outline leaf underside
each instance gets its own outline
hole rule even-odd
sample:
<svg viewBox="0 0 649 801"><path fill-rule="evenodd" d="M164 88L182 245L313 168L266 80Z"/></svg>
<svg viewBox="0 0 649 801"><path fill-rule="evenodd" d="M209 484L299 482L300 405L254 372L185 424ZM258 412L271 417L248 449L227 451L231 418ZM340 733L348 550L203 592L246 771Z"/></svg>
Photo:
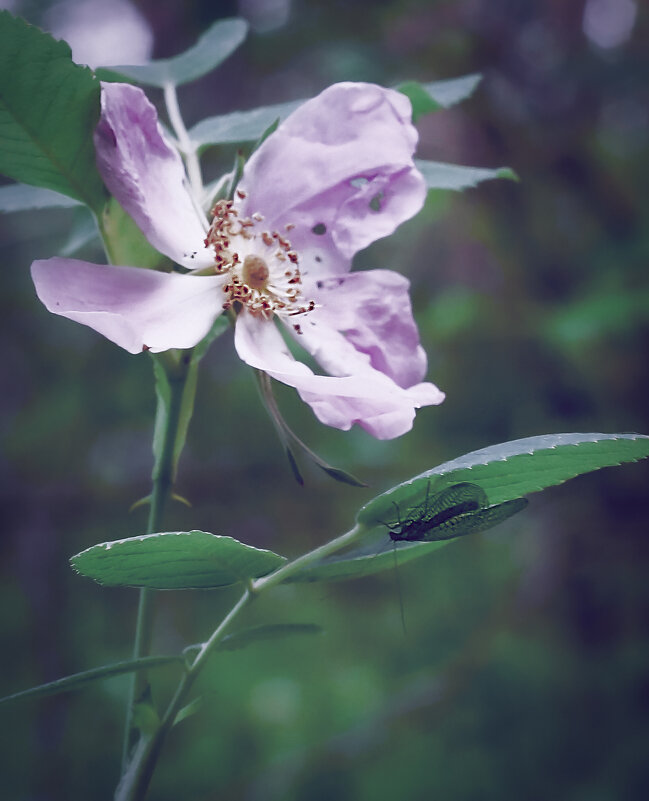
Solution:
<svg viewBox="0 0 649 801"><path fill-rule="evenodd" d="M573 477L605 467L635 461L649 456L649 437L636 434L560 434L532 437L496 445L470 453L436 467L376 497L360 510L356 520L367 529L355 545L345 552L329 557L291 577L291 581L337 580L368 575L392 568L396 562L402 564L435 551L462 535L488 529L524 508L523 496L566 481ZM416 517L432 496L464 481L482 489L488 500L488 507L454 519L451 531L430 531L431 537L450 532L451 537L425 542L391 541L388 531L398 518L402 521Z"/></svg>
<svg viewBox="0 0 649 801"><path fill-rule="evenodd" d="M104 67L97 70L103 79L114 80L120 76L126 77L140 84L163 88L166 84L181 85L193 81L214 70L233 53L245 39L249 27L244 19L232 18L217 21L201 35L196 44L183 53L171 58L156 60L144 65L125 65Z"/></svg>
<svg viewBox="0 0 649 801"><path fill-rule="evenodd" d="M509 167L492 168L481 168L415 159L415 165L419 170L424 178L428 189L449 190L459 191L476 186L486 180L501 179L518 180L516 173Z"/></svg>

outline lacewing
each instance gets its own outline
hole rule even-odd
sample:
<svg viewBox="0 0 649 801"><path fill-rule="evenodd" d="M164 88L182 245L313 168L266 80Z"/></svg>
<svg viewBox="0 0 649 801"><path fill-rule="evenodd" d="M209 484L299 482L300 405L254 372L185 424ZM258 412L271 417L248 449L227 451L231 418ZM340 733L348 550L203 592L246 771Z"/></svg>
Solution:
<svg viewBox="0 0 649 801"><path fill-rule="evenodd" d="M527 505L527 499L521 498L490 506L485 491L477 485L467 482L462 482L451 486L438 493L431 495L429 483L424 503L408 510L407 516L402 519L397 505L395 504L397 519L394 523L387 524L389 536L394 541L435 541L449 539L485 530L494 526L520 511Z"/></svg>

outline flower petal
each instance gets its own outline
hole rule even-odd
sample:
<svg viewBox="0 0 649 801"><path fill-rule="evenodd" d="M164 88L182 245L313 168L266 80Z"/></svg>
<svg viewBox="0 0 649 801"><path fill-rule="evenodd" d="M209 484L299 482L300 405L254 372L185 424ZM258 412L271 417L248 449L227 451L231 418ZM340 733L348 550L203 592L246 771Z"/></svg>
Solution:
<svg viewBox="0 0 649 801"><path fill-rule="evenodd" d="M173 348L189 348L198 343L208 332L213 322L222 310L223 294L221 288L223 281L221 276L198 277L121 266L99 265L71 259L54 258L33 262L31 270L38 297L49 311L88 326L131 353L147 350L158 352Z"/></svg>
<svg viewBox="0 0 649 801"><path fill-rule="evenodd" d="M371 84L341 83L332 86L296 110L256 151L246 165L240 187L248 194L241 206L246 214L258 212L265 216L271 226L278 228L288 222L297 225L290 235L293 246L300 254L303 272L312 264L321 273L347 271L352 255L372 242L393 232L398 225L419 211L425 201L426 185L411 159L417 143L417 131L411 123L411 102L401 93Z"/></svg>
<svg viewBox="0 0 649 801"><path fill-rule="evenodd" d="M204 247L205 227L186 187L184 167L179 155L167 142L158 121L156 110L141 89L127 84L102 83L101 104L101 115L94 138L97 155L97 165L107 187L126 211L130 214L153 246L176 262L190 268L205 267L214 262L213 254Z"/></svg>
<svg viewBox="0 0 649 801"><path fill-rule="evenodd" d="M292 357L281 335L273 323L253 317L244 310L238 317L235 329L235 346L241 359L250 365L265 372L277 380L297 388L302 399L309 404L320 421L346 431L356 422L376 438L389 439L400 435L411 429L416 407L442 402L444 396L432 384L419 384L407 389L400 388L387 376L371 367L368 356L357 351L349 344L350 367L358 372L338 377L316 375L305 365Z"/></svg>
<svg viewBox="0 0 649 801"><path fill-rule="evenodd" d="M300 326L305 336L297 338L300 343L304 338L312 344L301 342L329 373L338 375L349 370L349 349L335 346L332 340L338 341L341 335L358 352L368 355L370 365L391 378L400 387L407 388L421 381L427 370L426 355L419 342L418 330L413 318L409 294L409 281L398 273L387 270L371 270L326 278L316 281L304 281L304 295L316 303L316 309L306 316Z"/></svg>

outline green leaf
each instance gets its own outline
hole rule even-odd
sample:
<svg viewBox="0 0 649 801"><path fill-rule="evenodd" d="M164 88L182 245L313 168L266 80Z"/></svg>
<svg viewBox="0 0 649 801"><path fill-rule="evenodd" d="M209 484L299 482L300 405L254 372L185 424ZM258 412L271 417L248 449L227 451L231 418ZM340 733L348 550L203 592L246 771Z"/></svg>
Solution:
<svg viewBox="0 0 649 801"><path fill-rule="evenodd" d="M284 564L286 559L268 550L255 548L230 537L195 530L187 532L168 532L152 534L95 545L74 556L70 561L75 570L105 586L130 586L160 589L196 589L222 587L260 577L276 570Z"/></svg>
<svg viewBox="0 0 649 801"><path fill-rule="evenodd" d="M424 532L421 539L413 540L402 539L395 541L387 534L388 528L392 531L396 509L392 506L390 526L387 521L380 521L382 531L376 533L376 525L371 528L348 550L328 557L292 576L288 581L305 581L338 580L369 575L407 563L413 559L429 554L459 537L489 530L526 507L527 499L516 499L505 503L490 506L452 518L442 524ZM404 514L410 513L404 509Z"/></svg>
<svg viewBox="0 0 649 801"><path fill-rule="evenodd" d="M397 508L402 520L425 503L431 493L439 493L447 487L464 482L478 485L486 494L489 506L462 517L459 534L472 533L487 529L524 507L520 500L526 495L563 482L576 476L605 467L635 461L649 456L649 437L636 434L559 434L532 437L501 444L470 453L436 467L376 497L358 511L357 520L366 530L353 546L346 551L334 555L293 575L288 581L336 580L363 576L375 573L432 553L454 540L446 539L430 542L391 542L386 527L395 520Z"/></svg>
<svg viewBox="0 0 649 801"><path fill-rule="evenodd" d="M448 108L468 98L472 95L482 79L481 75L476 73L452 79L440 80L426 83L422 85L424 89L438 104L444 108Z"/></svg>
<svg viewBox="0 0 649 801"><path fill-rule="evenodd" d="M104 207L100 220L102 236L112 264L150 268L160 267L168 259L157 251L149 242L130 216L126 213L114 197L111 197Z"/></svg>
<svg viewBox="0 0 649 801"><path fill-rule="evenodd" d="M68 235L64 243L59 250L59 255L65 257L74 255L84 248L95 245L98 250L101 250L101 240L98 228L97 219L85 206L79 206L73 214L72 220L68 230Z"/></svg>
<svg viewBox="0 0 649 801"><path fill-rule="evenodd" d="M191 139L198 147L224 143L233 143L253 141L259 140L272 124L279 119L283 120L306 101L302 100L296 100L254 109L247 111L240 111L204 119L192 128L189 133Z"/></svg>
<svg viewBox="0 0 649 801"><path fill-rule="evenodd" d="M304 568L298 573L293 574L287 581L291 582L335 581L367 576L403 565L415 558L430 554L454 540L450 539L431 542L393 542L384 534L377 534L372 538L365 536L359 545L344 552L328 557L313 565Z"/></svg>
<svg viewBox="0 0 649 801"><path fill-rule="evenodd" d="M173 725L175 726L187 718L193 715L199 711L203 704L203 700L201 696L199 696L183 707L179 710L174 719Z"/></svg>
<svg viewBox="0 0 649 801"><path fill-rule="evenodd" d="M53 190L83 202L99 213L106 196L102 181L96 168L92 135L98 121L100 108L100 84L90 69L73 64L68 44L55 39L5 11L0 11L0 172L16 180Z"/></svg>
<svg viewBox="0 0 649 801"><path fill-rule="evenodd" d="M118 662L85 671L0 698L0 704L21 700L50 696L75 690L95 681L141 670L149 670L153 668L173 664L182 664L186 661L182 655L173 656L154 656Z"/></svg>
<svg viewBox="0 0 649 801"><path fill-rule="evenodd" d="M258 642L290 636L308 634L312 635L322 633L322 627L314 624L286 623L279 624L262 625L241 630L226 636L217 646L217 650L232 651L241 649Z"/></svg>
<svg viewBox="0 0 649 801"><path fill-rule="evenodd" d="M501 178L513 180L518 180L514 171L506 167L491 169L462 166L419 159L415 159L415 164L423 176L429 189L460 190L476 186L486 180Z"/></svg>
<svg viewBox="0 0 649 801"><path fill-rule="evenodd" d="M115 75L126 77L137 83L162 88L168 84L181 85L195 80L215 69L233 53L245 39L249 27L245 20L237 18L216 21L200 38L195 45L183 53L171 58L157 60L144 65L123 65L100 68L96 71L102 79L113 80Z"/></svg>
<svg viewBox="0 0 649 801"><path fill-rule="evenodd" d="M500 504L561 483L576 476L605 467L635 461L649 456L649 437L637 434L570 433L541 435L499 444L475 451L440 465L395 487L372 500L359 511L357 521L365 525L375 525L393 516L395 504L402 510L424 503L427 492L439 492L452 484L468 482L478 485L486 492L489 504Z"/></svg>
<svg viewBox="0 0 649 801"><path fill-rule="evenodd" d="M78 200L49 189L19 183L0 187L0 212L9 213L59 207L64 208L82 205Z"/></svg>
<svg viewBox="0 0 649 801"><path fill-rule="evenodd" d="M422 84L416 81L406 81L395 88L410 99L413 109L413 122L417 121L422 115L441 109L448 108L466 99L472 95L481 80L481 74L472 74L458 78L433 82Z"/></svg>

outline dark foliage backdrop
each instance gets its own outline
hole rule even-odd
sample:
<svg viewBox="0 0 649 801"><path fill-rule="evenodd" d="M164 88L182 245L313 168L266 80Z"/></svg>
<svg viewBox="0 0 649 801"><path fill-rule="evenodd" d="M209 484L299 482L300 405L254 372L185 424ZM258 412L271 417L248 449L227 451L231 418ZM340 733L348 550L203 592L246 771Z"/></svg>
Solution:
<svg viewBox="0 0 649 801"><path fill-rule="evenodd" d="M335 484L305 464L306 487L295 485L245 366L237 362L226 334L204 361L196 411L177 487L194 508L172 507L167 528L199 527L292 555L349 528L355 509L374 492L459 453L520 436L559 431L649 431L646 346L649 323L648 89L649 15L643 3L621 0L507 2L500 0L342 2L331 0L222 3L143 0L136 5L153 30L156 58L184 50L216 18L242 13L254 22L251 37L220 71L186 88L180 99L189 124L207 115L311 95L335 80L369 80L389 85L406 78L429 80L482 72L485 80L473 100L421 120L420 156L479 166L513 166L522 182L493 182L462 194L436 193L418 218L357 258L358 267L395 267L412 278L414 302L434 381L448 393L445 405L420 412L413 431L396 442L376 442L362 432L342 433L321 427L289 392L278 392L286 417L315 451L371 483L370 492ZM265 609L252 608L245 622L300 621L322 624L324 636L264 645L216 658L200 682L203 709L180 726L152 788L151 799L389 799L642 801L649 781L649 541L646 535L647 465L633 465L588 476L533 498L528 510L492 534L467 538L401 571L406 626L403 631L394 575L341 584L278 588ZM69 211L0 217L3 274L0 499L2 511L2 691L6 693L128 655L133 627L136 591L103 589L71 573L66 559L91 543L140 533L146 512L128 510L148 489L153 392L148 357L130 357L90 331L47 314L36 300L27 270L32 259L49 257L64 243L72 220ZM3 798L45 801L110 798L118 767L125 681L115 679L76 694L1 708ZM154 650L165 654L205 637L234 596L221 592L161 594ZM31 21L55 30L66 9L26 0L11 7ZM229 166L233 150L214 151L208 173ZM162 698L172 683L163 671L155 688Z"/></svg>

